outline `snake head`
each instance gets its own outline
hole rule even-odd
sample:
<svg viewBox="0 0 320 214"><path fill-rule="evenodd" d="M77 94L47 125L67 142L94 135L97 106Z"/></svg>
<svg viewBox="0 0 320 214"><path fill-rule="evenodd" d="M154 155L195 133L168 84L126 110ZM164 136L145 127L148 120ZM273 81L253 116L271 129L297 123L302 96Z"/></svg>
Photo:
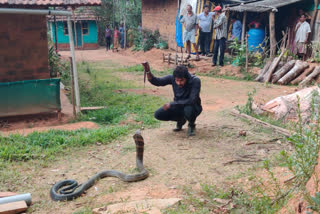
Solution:
<svg viewBox="0 0 320 214"><path fill-rule="evenodd" d="M135 135L141 135L141 130L139 128L135 133Z"/></svg>

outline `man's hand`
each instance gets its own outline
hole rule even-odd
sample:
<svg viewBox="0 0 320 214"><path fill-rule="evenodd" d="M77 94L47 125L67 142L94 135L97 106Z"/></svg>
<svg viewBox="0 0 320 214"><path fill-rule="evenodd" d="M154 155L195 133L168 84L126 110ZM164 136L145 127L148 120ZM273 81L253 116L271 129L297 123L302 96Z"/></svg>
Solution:
<svg viewBox="0 0 320 214"><path fill-rule="evenodd" d="M196 37L198 34L196 30L195 35Z"/></svg>
<svg viewBox="0 0 320 214"><path fill-rule="evenodd" d="M153 76L152 75L151 70L150 72L150 67L148 62L143 62L142 65L144 66L144 70L145 74L149 81L151 80Z"/></svg>
<svg viewBox="0 0 320 214"><path fill-rule="evenodd" d="M166 111L170 108L170 103L165 103L167 104L164 104L162 108Z"/></svg>

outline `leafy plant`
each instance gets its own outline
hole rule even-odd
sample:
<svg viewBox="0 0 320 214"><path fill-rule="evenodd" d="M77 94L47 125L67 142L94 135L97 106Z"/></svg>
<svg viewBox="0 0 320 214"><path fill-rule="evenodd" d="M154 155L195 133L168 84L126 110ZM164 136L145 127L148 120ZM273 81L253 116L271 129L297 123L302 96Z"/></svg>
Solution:
<svg viewBox="0 0 320 214"><path fill-rule="evenodd" d="M132 49L135 51L141 51L139 50L147 51L153 48L154 47L161 49L167 49L168 47L168 43L162 39L161 38L159 31L157 30L153 32L149 30L143 30L142 33L138 32L136 32L134 39L134 46L136 46Z"/></svg>
<svg viewBox="0 0 320 214"><path fill-rule="evenodd" d="M60 68L60 55L56 53L56 51L53 45L49 48L48 56L49 60L49 65L50 77L57 77L58 72L59 74Z"/></svg>
<svg viewBox="0 0 320 214"><path fill-rule="evenodd" d="M317 163L318 154L320 147L320 140L319 136L320 130L320 119L319 115L320 111L319 99L319 94L314 92L311 105L312 107L310 120L308 124L305 124L301 116L300 104L300 100L298 96L298 121L294 124L294 128L295 132L292 136L287 139L293 145L295 152L291 155L284 151L281 153L285 159L287 163L289 169L293 172L296 177L297 182L303 185L309 180L312 175L314 171L314 167Z"/></svg>
<svg viewBox="0 0 320 214"><path fill-rule="evenodd" d="M310 209L315 212L319 213L320 211L320 193L318 192L317 191L314 197L311 197L313 204L313 205L307 207ZM308 214L313 214L310 212L308 212Z"/></svg>
<svg viewBox="0 0 320 214"><path fill-rule="evenodd" d="M316 63L320 63L320 43L319 41L316 41L312 42L312 48L313 52L312 54L312 58Z"/></svg>
<svg viewBox="0 0 320 214"><path fill-rule="evenodd" d="M232 49L232 53L236 54L235 55L235 58L233 63L234 65L243 66L245 64L246 58L246 47L245 45L240 43L236 38L230 45L229 48Z"/></svg>
<svg viewBox="0 0 320 214"><path fill-rule="evenodd" d="M248 92L248 96L247 103L245 104L246 105L241 107L237 106L236 108L242 113L244 113L250 115L253 113L252 105L254 100L253 97L255 95L256 91L256 89L252 89L254 90L252 92Z"/></svg>

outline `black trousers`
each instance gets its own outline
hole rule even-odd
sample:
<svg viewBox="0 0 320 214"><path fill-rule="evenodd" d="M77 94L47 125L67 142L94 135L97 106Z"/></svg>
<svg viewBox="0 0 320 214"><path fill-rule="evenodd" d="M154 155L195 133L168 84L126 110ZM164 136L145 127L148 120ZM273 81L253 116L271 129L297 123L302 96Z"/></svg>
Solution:
<svg viewBox="0 0 320 214"><path fill-rule="evenodd" d="M157 110L154 115L156 119L164 121L180 121L184 118L190 122L188 123L192 125L194 124L196 119L200 114L202 111L202 107L199 105L185 105L187 106L175 107L170 107L169 109L165 111L162 107Z"/></svg>
<svg viewBox="0 0 320 214"><path fill-rule="evenodd" d="M111 37L106 37L106 50L110 50L111 42Z"/></svg>
<svg viewBox="0 0 320 214"><path fill-rule="evenodd" d="M221 66L225 65L224 64L224 54L226 47L226 38L222 38L220 39L216 39L214 43L213 58L213 64L217 64L217 61L219 49L220 49L219 64Z"/></svg>
<svg viewBox="0 0 320 214"><path fill-rule="evenodd" d="M200 31L199 39L201 52L203 54L207 54L205 55L209 54L210 38L210 34L212 33L208 32L204 32Z"/></svg>

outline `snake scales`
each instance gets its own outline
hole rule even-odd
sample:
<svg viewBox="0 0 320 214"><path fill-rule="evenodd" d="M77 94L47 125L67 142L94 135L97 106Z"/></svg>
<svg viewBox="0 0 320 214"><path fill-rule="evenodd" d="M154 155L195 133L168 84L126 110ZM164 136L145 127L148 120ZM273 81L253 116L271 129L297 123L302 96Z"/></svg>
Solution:
<svg viewBox="0 0 320 214"><path fill-rule="evenodd" d="M133 137L136 145L136 166L139 172L140 173L130 175L114 170L108 170L102 171L98 173L93 176L86 182L80 185L78 185L77 181L73 180L66 180L60 181L53 185L50 191L50 195L53 201L69 201L81 196L85 191L94 185L94 183L100 179L107 177L116 177L126 182L133 182L143 180L149 176L149 172L144 168L143 161L144 144L144 140L140 132L141 131L137 131Z"/></svg>

